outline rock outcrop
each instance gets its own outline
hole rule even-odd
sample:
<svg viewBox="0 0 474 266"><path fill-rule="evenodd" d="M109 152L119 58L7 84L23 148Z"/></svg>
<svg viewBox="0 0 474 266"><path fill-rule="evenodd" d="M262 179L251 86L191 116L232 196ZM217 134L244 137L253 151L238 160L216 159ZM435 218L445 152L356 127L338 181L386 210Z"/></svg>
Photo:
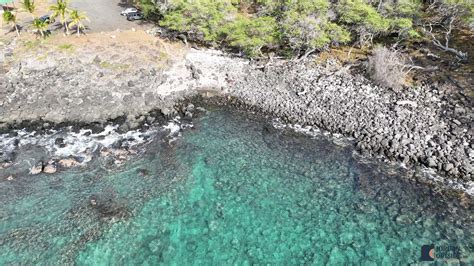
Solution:
<svg viewBox="0 0 474 266"><path fill-rule="evenodd" d="M55 124L65 122L100 123L121 117L125 118L124 129L136 127L142 122L155 119L146 115L153 110L160 110L163 115L170 115L183 111L176 104L199 93L208 96L220 95L224 103L259 111L281 118L286 122L313 126L354 138L356 147L362 154L380 157L409 164L422 164L439 172L469 182L474 180L472 163L474 155L471 124L473 112L472 107L451 102L443 88L435 84L399 91L395 91L376 86L362 76L351 74L346 68L330 61L325 65L316 65L309 60L305 62L278 61L262 66L237 58L227 57L216 51L191 50L184 58L175 60L168 68L161 69L151 66L117 72L100 67L103 61L99 56L89 58L61 57L40 62L31 58L26 58L10 69L0 84L0 127L7 128L29 121L40 121ZM186 110L182 114L188 118L192 118L192 111Z"/></svg>

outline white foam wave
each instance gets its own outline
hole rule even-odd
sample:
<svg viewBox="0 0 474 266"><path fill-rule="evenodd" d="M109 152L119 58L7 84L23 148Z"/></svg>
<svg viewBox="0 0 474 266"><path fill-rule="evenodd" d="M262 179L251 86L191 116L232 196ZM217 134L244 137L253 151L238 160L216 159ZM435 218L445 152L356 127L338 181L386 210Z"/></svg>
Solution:
<svg viewBox="0 0 474 266"><path fill-rule="evenodd" d="M330 139L333 143L339 146L345 146L350 145L353 138L343 136L342 134L335 133L331 133L327 131L319 129L319 128L311 126L302 126L298 124L286 124L282 122L277 118L272 120L272 124L274 128L279 129L290 129L314 138L321 137L323 136Z"/></svg>
<svg viewBox="0 0 474 266"><path fill-rule="evenodd" d="M71 156L79 156L87 158L87 154L92 153L101 147L110 148L117 144L121 146L133 147L151 140L159 131L169 131L168 136L171 140L175 140L180 137L182 129L188 128L194 126L191 124L181 123L180 117L176 117L163 127L150 127L147 131L134 130L123 133L118 132L118 125L107 125L102 132L94 133L89 129L82 129L78 132L73 132L71 127L66 128L59 130L49 130L46 134L38 135L35 131L29 132L24 129L11 132L11 134L4 134L0 135L0 150L5 153L11 152L18 148L24 147L27 145L36 145L44 148L49 152L52 157L63 158Z"/></svg>

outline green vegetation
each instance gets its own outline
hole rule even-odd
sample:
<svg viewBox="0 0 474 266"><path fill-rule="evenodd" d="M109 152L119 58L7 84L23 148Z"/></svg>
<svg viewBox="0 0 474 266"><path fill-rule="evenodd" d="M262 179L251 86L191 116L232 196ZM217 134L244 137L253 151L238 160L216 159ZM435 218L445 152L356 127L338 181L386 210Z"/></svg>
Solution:
<svg viewBox="0 0 474 266"><path fill-rule="evenodd" d="M7 24L12 24L18 36L20 36L20 34L18 28L16 15L11 12L12 11L7 10L6 9L2 15L3 21Z"/></svg>
<svg viewBox="0 0 474 266"><path fill-rule="evenodd" d="M48 29L48 23L45 21L41 20L37 18L35 18L32 23L33 28L37 30L43 38L46 36L46 32Z"/></svg>
<svg viewBox="0 0 474 266"><path fill-rule="evenodd" d="M23 43L24 48L28 51L35 49L41 45L42 43L42 41L37 39L33 41L28 40Z"/></svg>
<svg viewBox="0 0 474 266"><path fill-rule="evenodd" d="M36 9L36 4L35 6L34 0L23 0L21 3L21 9L26 12L31 14L30 15L33 17L34 20L35 16L34 13Z"/></svg>
<svg viewBox="0 0 474 266"><path fill-rule="evenodd" d="M58 49L61 51L67 52L71 52L74 51L74 46L71 44L60 44L62 45L58 45Z"/></svg>
<svg viewBox="0 0 474 266"><path fill-rule="evenodd" d="M129 69L130 65L126 64L111 63L106 61L101 61L99 64L100 67L104 69L117 70L115 71L125 70Z"/></svg>
<svg viewBox="0 0 474 266"><path fill-rule="evenodd" d="M76 26L78 36L85 27L82 22L88 19L84 13L77 10L73 10L69 9L69 0L56 0L56 4L50 5L49 10L53 12L51 15L51 19L41 20L35 16L36 5L34 0L23 0L24 1L20 2L21 6L15 13L7 9L2 15L4 23L13 25L16 31L18 36L20 36L20 34L17 22L17 18L16 14L18 11L23 12L29 13L33 17L32 26L43 38L49 33L49 24L54 22L55 18L59 17L61 23L64 27L68 36L69 34L69 27ZM17 9L14 7L10 9Z"/></svg>
<svg viewBox="0 0 474 266"><path fill-rule="evenodd" d="M331 46L346 44L357 45L361 47L372 45L380 40L392 42L408 41L422 37L427 17L455 17L458 24L464 26L470 23L474 25L474 6L470 0L442 0L438 1L406 0L341 0L337 1L323 0L165 0L158 1L150 0L140 0L139 3L146 17L158 20L160 26L185 35L188 39L214 46L222 46L239 51L250 57L260 56L267 51L278 51L283 54L301 55L317 50L325 50ZM440 20L441 25L450 20Z"/></svg>
<svg viewBox="0 0 474 266"><path fill-rule="evenodd" d="M69 34L69 29L67 21L67 16L70 12L70 10L68 6L68 1L66 0L57 0L57 3L50 6L48 9L54 13L50 17L55 18L59 17L61 22L64 27L66 31L66 34Z"/></svg>
<svg viewBox="0 0 474 266"><path fill-rule="evenodd" d="M141 0L140 3L141 9L145 18L148 19L158 19L161 13L159 9L159 6L154 3L157 1L151 0Z"/></svg>
<svg viewBox="0 0 474 266"><path fill-rule="evenodd" d="M70 18L71 20L68 26L70 27L75 26L76 26L77 30L77 34L79 37L81 30L85 29L84 28L84 24L83 26L82 21L87 20L89 20L85 14L84 12L81 12L77 10L71 10L70 13Z"/></svg>
<svg viewBox="0 0 474 266"><path fill-rule="evenodd" d="M286 1L285 6L287 10L281 13L280 28L282 35L282 41L299 54L301 52L327 48L329 44L338 44L350 42L350 34L346 28L335 23L330 20L329 15L330 3L326 0L303 0L301 1ZM283 9L283 6L278 9Z"/></svg>
<svg viewBox="0 0 474 266"><path fill-rule="evenodd" d="M175 0L171 5L169 10L165 12L163 19L161 20L160 25L181 32L185 32L191 36L196 36L195 39L202 41L210 41L208 42L218 41L223 27L227 24L232 22L229 17L237 15L235 7L228 1L223 0L213 1L197 1Z"/></svg>
<svg viewBox="0 0 474 266"><path fill-rule="evenodd" d="M219 30L219 35L223 35L224 41L230 46L238 48L250 56L262 55L261 50L264 46L268 47L276 45L279 37L277 29L277 24L275 18L269 16L265 16L252 19L242 15L238 15L235 20L230 23L226 24L223 28Z"/></svg>

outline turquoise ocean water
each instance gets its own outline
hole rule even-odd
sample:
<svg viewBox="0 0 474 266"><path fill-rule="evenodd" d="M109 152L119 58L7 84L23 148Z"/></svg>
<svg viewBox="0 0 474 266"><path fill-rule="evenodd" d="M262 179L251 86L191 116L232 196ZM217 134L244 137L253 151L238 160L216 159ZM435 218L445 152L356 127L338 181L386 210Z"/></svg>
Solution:
<svg viewBox="0 0 474 266"><path fill-rule="evenodd" d="M467 209L448 199L442 199L425 186L407 180L403 176L411 173L376 163L364 163L355 157L351 147L337 146L323 137L313 138L271 127L268 122L248 115L221 110L215 110L194 121L195 129L184 130L182 137L171 143L157 139L147 146L145 154L117 169L109 168L94 160L87 168L76 168L51 175L21 176L12 181L0 180L0 264L55 264L74 263L80 265L208 265L293 264L332 265L398 265L419 262L421 246L427 244L460 246L464 258L472 259L472 209Z"/></svg>

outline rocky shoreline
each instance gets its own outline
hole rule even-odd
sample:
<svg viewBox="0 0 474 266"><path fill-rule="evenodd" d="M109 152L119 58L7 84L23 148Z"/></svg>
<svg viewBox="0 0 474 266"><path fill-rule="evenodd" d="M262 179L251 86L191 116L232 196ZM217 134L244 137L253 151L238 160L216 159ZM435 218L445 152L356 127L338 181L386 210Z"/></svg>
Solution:
<svg viewBox="0 0 474 266"><path fill-rule="evenodd" d="M236 58L232 58L215 51L192 50L182 59L176 59L167 69L157 69L151 66L118 73L113 70L100 68L101 56L91 56L83 58L54 57L46 63L27 58L10 68L0 80L0 127L4 132L29 125L39 128L70 124L102 124L111 120L122 121L120 129L124 131L138 127L147 122L152 123L159 117L171 117L178 114L191 118L194 110L187 110L188 103L196 100L196 95L217 96L206 101L258 112L280 118L286 123L312 126L353 138L356 148L362 155L373 156L410 165L423 165L450 179L461 181L467 190L472 189L474 182L472 162L474 158L474 144L472 138L472 106L450 101L447 87L435 84L399 91L394 91L376 86L360 75L354 75L346 68L332 61L322 65L310 60L302 62L274 61L261 65Z"/></svg>
<svg viewBox="0 0 474 266"><path fill-rule="evenodd" d="M313 126L354 138L357 150L364 155L379 156L406 164L421 164L434 169L442 174L469 182L473 181L473 172L472 163L474 156L472 137L472 107L454 105L445 99L447 92L433 86L426 86L404 91L394 91L372 85L364 77L351 75L347 70L336 64L323 66L315 65L309 67L302 64L284 64L277 66L270 66L261 71L249 71L243 79L236 81L228 93L236 99L236 104L280 117L287 123Z"/></svg>

